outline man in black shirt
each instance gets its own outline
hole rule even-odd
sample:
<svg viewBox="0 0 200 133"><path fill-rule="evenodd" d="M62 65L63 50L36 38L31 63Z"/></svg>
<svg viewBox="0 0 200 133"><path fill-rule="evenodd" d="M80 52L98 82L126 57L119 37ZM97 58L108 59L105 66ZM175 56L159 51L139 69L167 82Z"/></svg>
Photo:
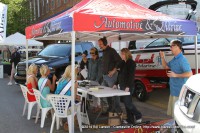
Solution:
<svg viewBox="0 0 200 133"><path fill-rule="evenodd" d="M108 43L106 38L105 37L98 39L98 44L100 48L101 49L103 50L102 63L103 80L103 81L102 85L104 86L113 87L117 80L118 73L117 72L117 67L121 61L121 59L119 55L116 51L116 50L108 46L107 43ZM109 106L108 111L112 111L110 110L113 109L112 104L112 99L110 96L108 99L107 97L108 104ZM119 103L119 98L115 98L115 109L118 108L120 108Z"/></svg>
<svg viewBox="0 0 200 133"><path fill-rule="evenodd" d="M20 61L20 57L21 58L19 53L17 51L17 47L14 47L12 53L10 62L11 64L11 71L10 80L8 84L8 85L12 85L12 81L15 73L15 69L17 65Z"/></svg>

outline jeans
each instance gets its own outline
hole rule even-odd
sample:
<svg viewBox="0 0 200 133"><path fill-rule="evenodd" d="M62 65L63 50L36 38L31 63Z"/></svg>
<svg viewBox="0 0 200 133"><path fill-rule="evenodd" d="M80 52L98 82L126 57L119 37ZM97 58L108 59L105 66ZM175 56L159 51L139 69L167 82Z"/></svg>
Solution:
<svg viewBox="0 0 200 133"><path fill-rule="evenodd" d="M127 115L127 120L128 122L132 122L133 124L135 118L137 120L141 118L142 118L142 116L141 112L139 112L135 106L132 101L132 95L126 95L128 96L123 96L122 99L125 106L126 111ZM125 87L120 86L121 91L122 90L125 90Z"/></svg>
<svg viewBox="0 0 200 133"><path fill-rule="evenodd" d="M120 103L120 99L117 95L116 97L109 97L107 98L108 106L108 111L107 109L108 113L110 111L116 111L114 112L119 111L121 111ZM112 88L115 84L117 80L118 73L117 72L111 77L110 77L107 75L103 75L103 79L102 86L106 86Z"/></svg>

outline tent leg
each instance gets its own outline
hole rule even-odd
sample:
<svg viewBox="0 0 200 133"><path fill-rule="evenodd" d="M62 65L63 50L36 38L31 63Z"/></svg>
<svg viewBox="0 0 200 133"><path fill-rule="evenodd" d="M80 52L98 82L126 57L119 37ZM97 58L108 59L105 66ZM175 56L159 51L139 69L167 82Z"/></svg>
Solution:
<svg viewBox="0 0 200 133"><path fill-rule="evenodd" d="M26 38L26 73L28 69L28 40Z"/></svg>
<svg viewBox="0 0 200 133"><path fill-rule="evenodd" d="M198 51L197 40L197 36L194 36L195 48L195 71L197 75L198 73Z"/></svg>
<svg viewBox="0 0 200 133"><path fill-rule="evenodd" d="M75 90L74 92L75 88L75 83L74 85L75 81L75 31L72 31L71 34L72 40L71 55L71 60L72 72L71 76L72 74L72 80L71 78L72 82L72 94L71 95L72 99L71 104L72 102L71 106L72 104L72 117L71 122L72 124L68 126L71 126L72 132L74 133L74 110L75 96Z"/></svg>

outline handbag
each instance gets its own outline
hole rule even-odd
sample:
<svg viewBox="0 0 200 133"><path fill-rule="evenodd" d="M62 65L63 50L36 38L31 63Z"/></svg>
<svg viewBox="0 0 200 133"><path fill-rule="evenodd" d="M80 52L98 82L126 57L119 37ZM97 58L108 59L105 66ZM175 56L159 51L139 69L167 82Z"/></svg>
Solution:
<svg viewBox="0 0 200 133"><path fill-rule="evenodd" d="M109 112L108 116L109 114L108 119L108 125L111 126L117 125L121 125L122 122L123 112L119 113L113 112Z"/></svg>

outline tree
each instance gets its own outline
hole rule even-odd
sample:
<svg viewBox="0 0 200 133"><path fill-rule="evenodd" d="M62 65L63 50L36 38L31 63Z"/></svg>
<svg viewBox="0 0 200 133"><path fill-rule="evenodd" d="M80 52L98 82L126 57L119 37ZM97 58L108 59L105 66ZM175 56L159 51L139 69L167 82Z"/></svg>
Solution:
<svg viewBox="0 0 200 133"><path fill-rule="evenodd" d="M25 34L25 28L29 25L31 24L30 19L32 15L32 13L29 7L29 1L25 0L0 0L0 2L4 3L4 4L8 5L8 9L7 22L7 35L8 35L12 34L16 32L21 32L19 33Z"/></svg>

